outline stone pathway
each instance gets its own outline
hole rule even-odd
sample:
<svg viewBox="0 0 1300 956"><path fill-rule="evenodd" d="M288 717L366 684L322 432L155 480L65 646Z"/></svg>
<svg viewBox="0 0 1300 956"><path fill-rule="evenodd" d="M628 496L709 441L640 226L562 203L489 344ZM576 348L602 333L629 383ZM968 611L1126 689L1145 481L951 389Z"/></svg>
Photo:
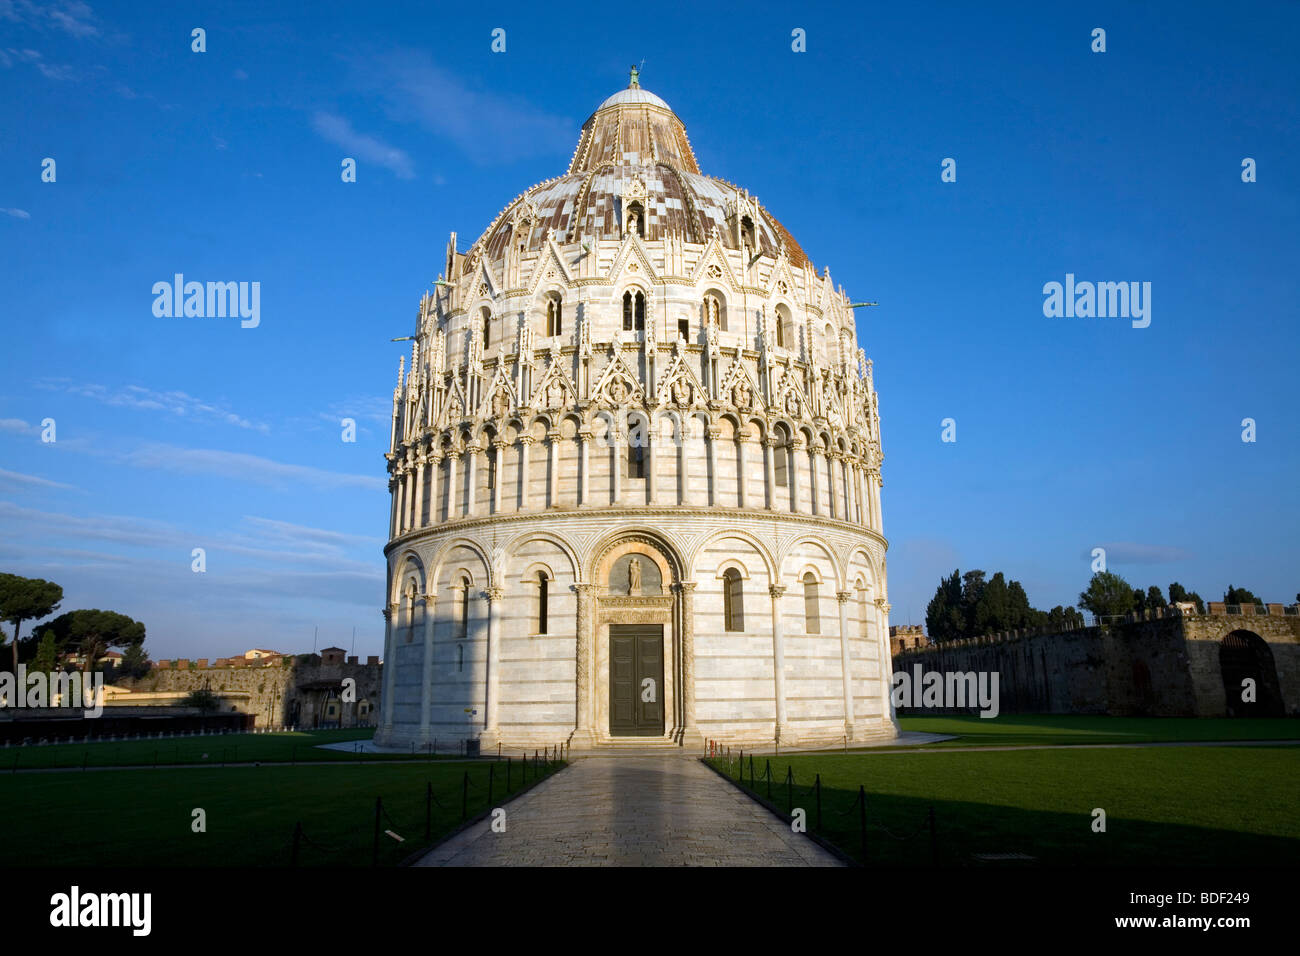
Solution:
<svg viewBox="0 0 1300 956"><path fill-rule="evenodd" d="M657 756L581 757L555 776L506 806L506 832L492 833L488 818L432 850L417 866L576 866L839 866L841 861L804 835L791 832L790 828L692 757L676 754Z"/></svg>

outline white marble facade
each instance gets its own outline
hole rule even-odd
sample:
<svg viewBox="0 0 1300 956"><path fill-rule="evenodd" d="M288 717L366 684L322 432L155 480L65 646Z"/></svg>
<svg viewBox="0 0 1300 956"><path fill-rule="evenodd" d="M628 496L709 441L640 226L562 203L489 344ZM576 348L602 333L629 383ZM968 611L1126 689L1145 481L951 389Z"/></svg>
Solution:
<svg viewBox="0 0 1300 956"><path fill-rule="evenodd" d="M388 469L392 496L381 744L454 749L466 738L509 750L569 742L575 749L618 745L782 742L783 746L881 738L897 732L889 703L890 664L877 400L848 299L748 191L700 174L680 119L636 84L607 99L585 124L568 172L514 199L466 253L448 244L443 281L421 301L409 369L399 368ZM612 719L610 626L641 625L662 634L661 724L649 737L625 738Z"/></svg>

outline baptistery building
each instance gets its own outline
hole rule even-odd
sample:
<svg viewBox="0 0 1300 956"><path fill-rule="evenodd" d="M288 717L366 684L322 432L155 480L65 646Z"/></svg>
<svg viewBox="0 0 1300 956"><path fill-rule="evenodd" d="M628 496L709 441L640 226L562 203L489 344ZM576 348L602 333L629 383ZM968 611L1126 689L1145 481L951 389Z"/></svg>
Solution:
<svg viewBox="0 0 1300 956"><path fill-rule="evenodd" d="M380 745L517 750L566 743L576 749L646 746L837 744L893 736L879 416L870 362L858 344L851 302L775 217L747 189L701 173L682 122L665 101L640 87L634 72L631 86L603 101L582 127L568 170L515 196L464 252L452 232L439 280L420 303L410 357L399 365L388 466L391 506Z"/></svg>

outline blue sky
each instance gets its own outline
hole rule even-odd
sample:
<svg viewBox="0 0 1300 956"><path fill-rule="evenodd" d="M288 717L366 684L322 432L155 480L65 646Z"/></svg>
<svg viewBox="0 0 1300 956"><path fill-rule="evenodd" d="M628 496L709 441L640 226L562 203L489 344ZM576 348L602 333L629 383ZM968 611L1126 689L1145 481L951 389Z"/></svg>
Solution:
<svg viewBox="0 0 1300 956"><path fill-rule="evenodd" d="M1097 545L1133 584L1180 582L1211 600L1231 583L1284 602L1300 591L1297 397L1299 7L1295 5L1102 4L749 6L739 18L724 5L576 8L354 3L0 4L0 569L60 581L70 607L110 607L146 621L153 657L222 656L256 645L296 652L331 643L379 654L387 500L382 459L395 366L421 294L436 276L450 230L467 246L522 189L564 171L585 116L644 58L642 82L682 116L704 172L747 186L854 298L881 302L858 317L881 400L892 621L920 621L939 577L956 567L1006 571L1040 608L1077 600ZM237 320L155 318L151 286L180 272L194 279L261 282L261 326L242 330ZM1084 280L1152 282L1151 327L1116 319L1044 318L1042 286L1072 273ZM358 158L358 182L340 182L341 157ZM340 441L341 417L358 420L358 441ZM194 547L207 549L207 573L190 572ZM1092 28L1107 30L1107 52L1090 52ZM957 159L957 182L939 181L944 157ZM1258 182L1241 182L1242 158L1257 160ZM40 182L43 158L57 160L57 182ZM192 28L206 29L206 53L191 52ZM793 28L806 30L807 53L791 52ZM957 442L939 440L946 417L957 420ZM506 29L506 53L490 52L495 27ZM1240 440L1245 417L1257 421L1257 442ZM45 418L56 420L57 442L40 441Z"/></svg>

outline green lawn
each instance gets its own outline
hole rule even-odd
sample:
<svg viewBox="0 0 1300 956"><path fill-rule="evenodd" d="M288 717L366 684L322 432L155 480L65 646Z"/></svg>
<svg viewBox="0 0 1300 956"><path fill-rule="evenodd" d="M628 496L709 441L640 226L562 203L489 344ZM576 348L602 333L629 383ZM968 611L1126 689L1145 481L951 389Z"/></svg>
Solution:
<svg viewBox="0 0 1300 956"><path fill-rule="evenodd" d="M1099 716L1006 715L990 719L975 716L899 717L902 730L961 736L956 740L924 745L930 747L1006 746L1156 742L1300 739L1300 720L1293 718L1267 719L1193 718L1136 718Z"/></svg>
<svg viewBox="0 0 1300 956"><path fill-rule="evenodd" d="M380 761L427 760L430 756L422 752L397 754L361 754L350 751L317 749L319 744L368 740L374 736L374 729L358 729L256 734L210 735L206 736L0 748L0 775L14 769L57 768L99 767L120 766L151 766L155 764L217 764L228 763L371 760ZM444 755L434 755L435 759L454 759Z"/></svg>
<svg viewBox="0 0 1300 956"><path fill-rule="evenodd" d="M794 771L796 807L806 807L810 829L816 829L815 797L808 792L818 772L822 781L821 834L854 857L862 859L859 814L855 806L859 784L865 788L868 824L867 860L872 864L929 865L932 853L927 823L928 808L935 810L938 857L940 865L1018 865L978 860L980 854L1023 854L1044 865L1300 865L1300 747L1203 747L1118 750L1069 749L984 752L783 755L772 759L772 801L787 810L786 768ZM763 772L768 756L754 759L758 794L767 795ZM1093 808L1107 811L1107 832L1092 832ZM907 841L894 840L879 829L882 825L897 836L919 835Z"/></svg>
<svg viewBox="0 0 1300 956"><path fill-rule="evenodd" d="M507 770L505 761L368 766L289 766L111 771L0 776L0 818L11 822L0 848L0 866L64 865L161 866L289 866L295 824L301 821L306 839L301 843L299 866L372 864L376 797L384 800L380 831L391 829L406 840L401 843L380 832L381 865L394 865L425 844L426 785L433 783L432 835L435 840L461 824L463 775L469 773L469 816L503 804ZM194 834L191 828L193 808L206 810L207 832ZM522 787L520 761L514 760L510 775L511 793ZM493 774L491 804L488 800L489 771Z"/></svg>

